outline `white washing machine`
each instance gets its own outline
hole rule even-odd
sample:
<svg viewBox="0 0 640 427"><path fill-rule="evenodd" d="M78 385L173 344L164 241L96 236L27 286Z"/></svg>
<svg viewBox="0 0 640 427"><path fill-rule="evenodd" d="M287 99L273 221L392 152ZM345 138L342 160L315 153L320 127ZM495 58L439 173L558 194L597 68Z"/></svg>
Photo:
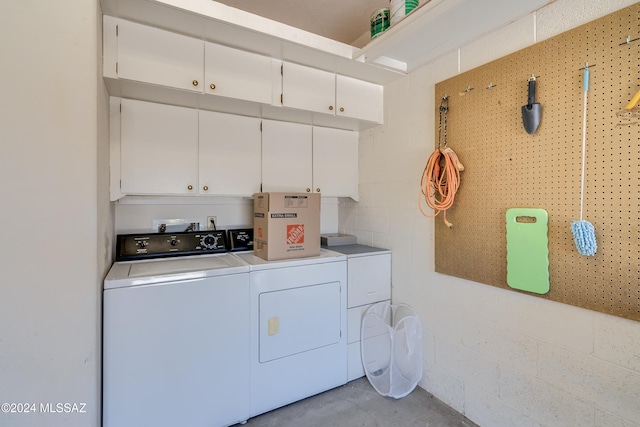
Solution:
<svg viewBox="0 0 640 427"><path fill-rule="evenodd" d="M347 269L346 256L329 250L322 249L320 256L286 261L265 261L249 252L236 254L251 266L250 313L251 340L250 345L250 406L251 417L347 383Z"/></svg>
<svg viewBox="0 0 640 427"><path fill-rule="evenodd" d="M114 263L104 282L103 358L103 427L177 426L206 427L228 426L246 420L251 412L248 395L250 352L250 284L248 264L231 253L197 255L192 253L216 251L215 236L192 233L187 235L157 237L149 235L141 235L129 242L131 258L152 256L165 250L179 250L189 256L138 261L123 261Z"/></svg>

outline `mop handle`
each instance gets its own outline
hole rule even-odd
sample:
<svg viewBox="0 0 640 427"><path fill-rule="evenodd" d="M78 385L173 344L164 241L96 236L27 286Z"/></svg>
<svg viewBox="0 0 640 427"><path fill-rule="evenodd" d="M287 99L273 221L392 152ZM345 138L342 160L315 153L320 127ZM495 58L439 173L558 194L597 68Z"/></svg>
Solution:
<svg viewBox="0 0 640 427"><path fill-rule="evenodd" d="M586 130L587 108L587 95L589 84L589 67L587 62L584 69L583 84L584 93L583 110L583 118L582 141L582 159L581 184L580 207L580 222L583 218L583 207L584 185L585 168L586 148Z"/></svg>

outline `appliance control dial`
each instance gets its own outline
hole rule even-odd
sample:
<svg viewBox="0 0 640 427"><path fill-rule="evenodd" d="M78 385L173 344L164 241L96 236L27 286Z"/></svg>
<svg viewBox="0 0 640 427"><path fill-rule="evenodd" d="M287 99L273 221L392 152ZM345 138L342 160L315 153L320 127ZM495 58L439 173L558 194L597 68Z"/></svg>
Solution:
<svg viewBox="0 0 640 427"><path fill-rule="evenodd" d="M201 246L205 249L216 249L220 247L219 243L220 237L220 236L212 234L206 234L201 237L200 242Z"/></svg>

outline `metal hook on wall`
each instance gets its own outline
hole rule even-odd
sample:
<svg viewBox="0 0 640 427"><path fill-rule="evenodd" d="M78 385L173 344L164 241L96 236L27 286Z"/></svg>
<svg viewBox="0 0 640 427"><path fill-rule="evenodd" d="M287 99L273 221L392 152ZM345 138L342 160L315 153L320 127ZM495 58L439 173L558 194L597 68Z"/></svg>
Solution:
<svg viewBox="0 0 640 427"><path fill-rule="evenodd" d="M460 97L461 96L463 96L471 92L474 88L470 87L472 86L466 86L468 87L461 92L459 92Z"/></svg>
<svg viewBox="0 0 640 427"><path fill-rule="evenodd" d="M619 46L626 45L628 45L632 43L633 42L640 40L640 37L633 39L632 40L630 35L627 35L627 37L625 41L619 44Z"/></svg>
<svg viewBox="0 0 640 427"><path fill-rule="evenodd" d="M448 102L449 96L445 94L442 98L441 101L440 106L439 108L441 112L447 112L448 110Z"/></svg>
<svg viewBox="0 0 640 427"><path fill-rule="evenodd" d="M485 88L490 90L492 89L497 86L498 85L496 85L491 82L490 82L488 86Z"/></svg>

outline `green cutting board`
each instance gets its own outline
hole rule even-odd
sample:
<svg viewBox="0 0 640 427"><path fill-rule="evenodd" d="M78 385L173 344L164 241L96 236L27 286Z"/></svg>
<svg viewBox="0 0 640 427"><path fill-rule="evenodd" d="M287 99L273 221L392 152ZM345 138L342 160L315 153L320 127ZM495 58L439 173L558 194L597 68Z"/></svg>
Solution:
<svg viewBox="0 0 640 427"><path fill-rule="evenodd" d="M544 209L528 208L512 208L507 210L506 216L507 266L507 283L512 288L535 293L542 294L549 292L549 272L548 249L548 214Z"/></svg>

